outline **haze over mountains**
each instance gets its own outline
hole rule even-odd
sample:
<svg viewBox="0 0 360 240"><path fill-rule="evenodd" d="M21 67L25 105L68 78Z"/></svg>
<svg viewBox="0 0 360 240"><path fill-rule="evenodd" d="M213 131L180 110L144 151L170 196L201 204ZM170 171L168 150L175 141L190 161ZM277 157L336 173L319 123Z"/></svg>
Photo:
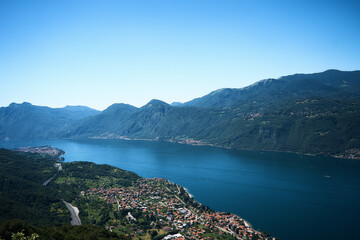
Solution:
<svg viewBox="0 0 360 240"><path fill-rule="evenodd" d="M309 74L297 74L274 79L263 80L242 89L220 89L185 103L175 103L171 105L159 100L153 100L144 106L140 108L125 104L114 104L101 112L84 107L69 107L58 109L34 106L28 103L18 104L12 104L8 107L0 108L0 139L29 138L118 138L160 140L196 144L205 144L236 149L243 149L298 152L303 153L335 155L346 157L360 157L360 71L347 72L335 70L329 70L321 73Z"/></svg>
<svg viewBox="0 0 360 240"><path fill-rule="evenodd" d="M73 123L85 117L92 116L99 113L99 111L86 107L80 106L67 106L63 108L52 108L40 106L35 106L29 103L25 102L21 104L12 103L7 107L0 108L0 138L5 139L40 138L54 137L55 133L64 128L68 127Z"/></svg>

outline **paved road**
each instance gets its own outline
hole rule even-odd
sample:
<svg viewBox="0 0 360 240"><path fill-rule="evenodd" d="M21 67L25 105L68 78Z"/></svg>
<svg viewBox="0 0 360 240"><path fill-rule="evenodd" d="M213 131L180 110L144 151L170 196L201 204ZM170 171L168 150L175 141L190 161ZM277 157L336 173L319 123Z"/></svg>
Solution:
<svg viewBox="0 0 360 240"><path fill-rule="evenodd" d="M78 215L79 211L78 208L73 206L69 203L65 201L63 201L66 206L67 207L71 214L71 225L81 225L81 221Z"/></svg>
<svg viewBox="0 0 360 240"><path fill-rule="evenodd" d="M81 225L81 221L78 215L79 213L79 212L78 208L73 206L69 203L63 200L64 203L70 212L71 214L71 225ZM57 171L53 176L43 183L44 186L47 186L50 182L58 173ZM62 169L62 167L60 163L57 167L58 167L58 171L61 171Z"/></svg>
<svg viewBox="0 0 360 240"><path fill-rule="evenodd" d="M56 173L50 178L45 182L42 184L45 186L47 186L50 182L57 174L59 172Z"/></svg>
<svg viewBox="0 0 360 240"><path fill-rule="evenodd" d="M44 186L47 186L50 182L58 173L57 171L53 176L43 183ZM62 169L62 167L60 163L56 163L59 164L54 166L58 167L58 171L61 171Z"/></svg>

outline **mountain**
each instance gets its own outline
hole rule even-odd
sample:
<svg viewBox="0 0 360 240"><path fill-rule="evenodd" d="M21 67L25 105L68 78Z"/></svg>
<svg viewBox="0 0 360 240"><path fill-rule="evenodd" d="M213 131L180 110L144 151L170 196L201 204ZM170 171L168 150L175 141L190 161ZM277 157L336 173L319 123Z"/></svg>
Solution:
<svg viewBox="0 0 360 240"><path fill-rule="evenodd" d="M312 154L321 154L351 158L360 158L360 71L347 72L335 70L329 70L321 73L307 74L298 74L282 77L278 79L266 79L244 88L238 89L220 89L206 95L183 104L177 103L171 105L159 100L152 100L141 108L125 104L113 104L105 110L99 113L92 111L87 116L79 115L85 109L53 109L35 106L28 103L18 104L12 104L6 108L0 108L0 138L116 138L158 140L194 144L201 144L245 150L285 151Z"/></svg>
<svg viewBox="0 0 360 240"><path fill-rule="evenodd" d="M96 115L96 114L100 113L100 111L84 106L69 106L69 105L63 108L59 108L62 110L66 110L63 112L68 112L71 117L75 119L80 119Z"/></svg>
<svg viewBox="0 0 360 240"><path fill-rule="evenodd" d="M122 104L115 104L111 106L98 115L78 122L72 126L64 133L63 137L105 137L109 138L116 137L130 136L134 138L154 138L158 137L157 131L162 127L158 125L163 123L164 118L172 107L168 104L159 100L154 99L142 107L141 108L137 108L130 105Z"/></svg>
<svg viewBox="0 0 360 240"><path fill-rule="evenodd" d="M74 138L79 137L122 138L159 140L195 144L204 144L239 149L278 151L287 151L303 153L334 155L345 157L360 157L360 127L358 123L360 119L360 71L346 72L335 70L329 70L322 73L310 74L297 74L276 79L269 79L261 81L242 89L223 89L217 90L201 98L195 99L180 106L168 104L158 100L153 100L141 108L119 105L112 106L99 115L87 119L76 125L72 125L62 137Z"/></svg>
<svg viewBox="0 0 360 240"><path fill-rule="evenodd" d="M298 74L282 77L278 79L266 79L244 88L239 89L227 88L216 90L202 97L192 100L179 106L191 106L212 108L215 107L230 107L236 104L238 105L245 101L253 100L258 101L270 101L279 100L283 101L289 99L309 97L323 97L340 98L359 97L360 95L359 88L360 90L360 71L347 72L335 70L329 70L321 73L307 74Z"/></svg>
<svg viewBox="0 0 360 240"><path fill-rule="evenodd" d="M222 114L217 109L213 110L190 107L173 107L166 103L159 100L152 100L139 109L129 105L118 104L111 106L99 115L79 121L75 124L70 126L60 137L71 138L93 137L98 138L122 138L145 139L152 139L169 141L184 141L190 138L206 138L206 135L201 135L201 133L207 133L206 129L211 127L216 128L220 122L225 121Z"/></svg>
<svg viewBox="0 0 360 240"><path fill-rule="evenodd" d="M70 127L65 129L60 136L63 137L73 137L77 138L86 137L90 137L102 135L110 135L115 132L118 132L126 128L126 123L132 114L136 112L137 108L133 106L127 104L123 104L114 104L109 107L99 114L73 123Z"/></svg>
<svg viewBox="0 0 360 240"><path fill-rule="evenodd" d="M99 111L90 108L79 106L68 106L64 108L52 108L39 106L35 106L29 103L25 102L21 104L12 103L7 107L0 108L0 139L42 138L53 137L59 130L67 127L71 124L78 120L98 114Z"/></svg>
<svg viewBox="0 0 360 240"><path fill-rule="evenodd" d="M184 103L178 102L175 102L171 103L171 106L180 106Z"/></svg>

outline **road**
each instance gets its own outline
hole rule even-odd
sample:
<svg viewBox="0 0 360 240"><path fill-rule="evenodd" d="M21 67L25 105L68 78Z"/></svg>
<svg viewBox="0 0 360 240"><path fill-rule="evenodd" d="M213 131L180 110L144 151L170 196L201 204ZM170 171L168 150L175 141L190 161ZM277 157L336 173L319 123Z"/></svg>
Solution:
<svg viewBox="0 0 360 240"><path fill-rule="evenodd" d="M51 180L56 176L58 172L56 173L50 178L45 182L42 184L45 186L49 185L47 184L50 183Z"/></svg>
<svg viewBox="0 0 360 240"><path fill-rule="evenodd" d="M78 215L79 213L79 212L78 208L73 206L69 203L63 200L64 203L70 212L71 214L71 225L81 225L81 221ZM62 171L62 167L60 163L56 163L55 166L56 167L58 167L58 172L56 172L53 176L43 183L44 186L47 186L53 178L57 175L59 171Z"/></svg>
<svg viewBox="0 0 360 240"><path fill-rule="evenodd" d="M44 186L47 186L50 182L58 173L57 171L53 176L43 183ZM56 163L55 166L56 168L57 166L59 172L60 171L62 170L62 167L60 163Z"/></svg>
<svg viewBox="0 0 360 240"><path fill-rule="evenodd" d="M71 225L81 225L81 221L78 215L79 213L79 212L78 208L73 206L69 203L63 200L64 203L70 212L71 214Z"/></svg>

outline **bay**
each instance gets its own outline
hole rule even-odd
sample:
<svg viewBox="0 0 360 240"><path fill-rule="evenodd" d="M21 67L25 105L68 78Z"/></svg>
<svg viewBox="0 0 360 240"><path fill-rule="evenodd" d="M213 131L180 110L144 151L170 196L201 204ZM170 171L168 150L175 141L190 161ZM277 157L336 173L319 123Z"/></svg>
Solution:
<svg viewBox="0 0 360 240"><path fill-rule="evenodd" d="M65 150L65 161L89 161L101 164L107 164L134 172L145 178L161 177L186 187L196 200L218 211L232 212L244 218L252 224L254 228L263 231L267 231L283 240L314 239L344 239L357 237L360 212L360 161L299 155L294 154L251 151L236 151L204 146L194 146L162 142L111 140L16 140L11 141L0 141L0 147L7 148L50 145Z"/></svg>

